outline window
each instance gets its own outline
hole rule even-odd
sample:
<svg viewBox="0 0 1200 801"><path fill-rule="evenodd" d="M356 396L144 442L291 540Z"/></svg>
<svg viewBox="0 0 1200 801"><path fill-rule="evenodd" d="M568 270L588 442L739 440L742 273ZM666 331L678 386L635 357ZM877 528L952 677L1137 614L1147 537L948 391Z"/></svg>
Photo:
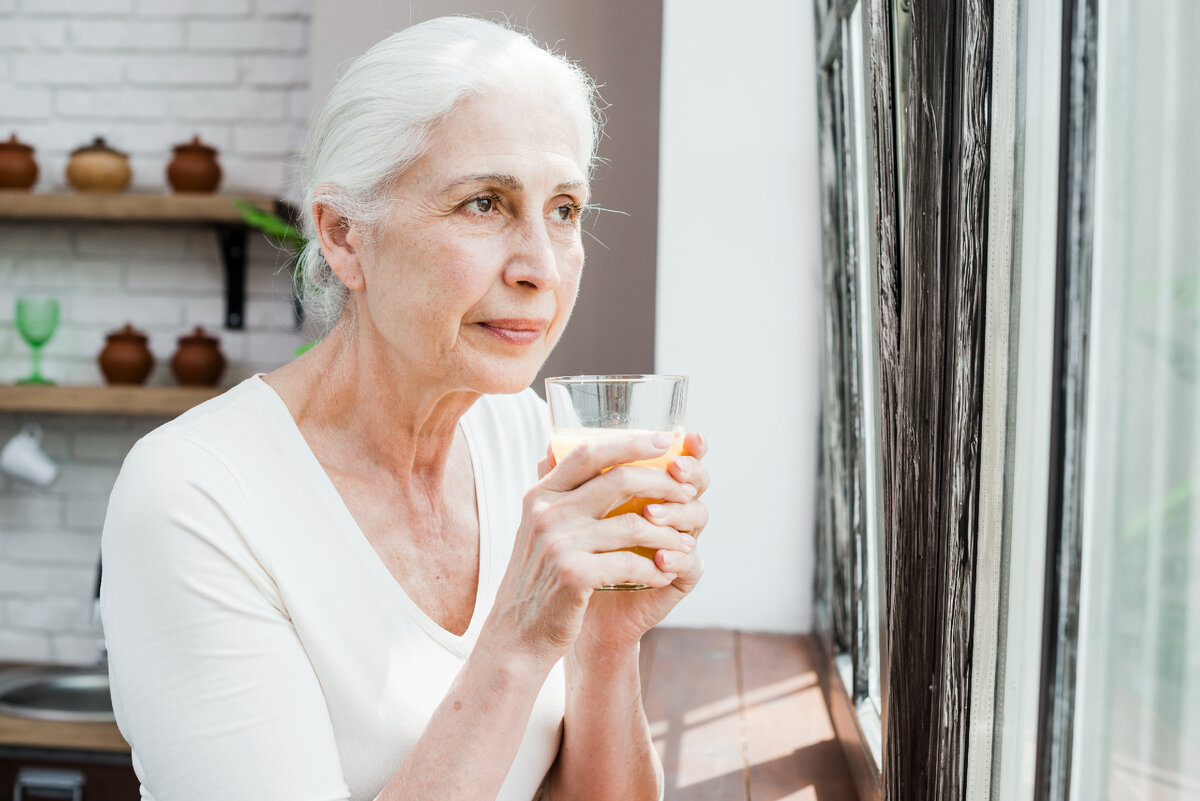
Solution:
<svg viewBox="0 0 1200 801"><path fill-rule="evenodd" d="M883 595L881 583L882 546L879 528L880 484L878 360L876 350L877 295L871 226L867 130L868 118L863 3L837 4L821 16L820 37L824 63L820 77L822 188L826 334L821 497L818 539L818 620L828 654L832 658L876 782L882 759L881 627Z"/></svg>
<svg viewBox="0 0 1200 801"><path fill-rule="evenodd" d="M1192 0L1099 0L1098 9L1095 181L1091 310L1084 465L1080 609L1071 799L1200 799L1200 386L1200 151L1200 110L1194 86L1200 60L1193 38L1200 29L1200 6Z"/></svg>

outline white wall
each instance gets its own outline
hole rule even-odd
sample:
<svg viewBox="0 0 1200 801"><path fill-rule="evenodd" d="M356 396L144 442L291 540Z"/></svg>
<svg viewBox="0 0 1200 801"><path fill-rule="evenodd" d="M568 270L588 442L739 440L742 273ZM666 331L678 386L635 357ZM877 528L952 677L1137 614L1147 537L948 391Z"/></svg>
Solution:
<svg viewBox="0 0 1200 801"><path fill-rule="evenodd" d="M13 133L35 147L41 172L36 191L62 190L64 165L71 150L98 135L131 155L135 190L165 191L165 168L174 145L196 134L220 149L226 188L281 193L308 114L308 0L0 0L0 139ZM5 222L0 223L0 383L29 374L30 351L13 330L14 297L26 293L53 294L62 302L62 323L45 348L44 374L63 383L94 384L102 381L95 361L107 333L128 321L148 333L157 362L150 384L173 384L167 364L180 336L200 324L217 334L229 363L223 385L286 362L305 337L292 329L290 286L280 252L255 233L249 238L246 329L234 332L223 329L223 278L214 232L199 227ZM104 509L121 461L135 440L164 419L0 413L0 444L30 420L45 428L44 446L63 471L53 487L37 490L0 476L0 660L32 660L70 663L94 661L100 633L91 621L91 601Z"/></svg>
<svg viewBox="0 0 1200 801"><path fill-rule="evenodd" d="M98 135L131 156L134 188L165 190L165 170L173 146L196 135L219 149L225 178L222 188L278 193L286 184L289 158L297 149L308 114L308 19L311 0L22 0L0 0L0 118L4 140L15 131L24 142L34 145L41 170L37 190L64 188L63 172L70 152Z"/></svg>
<svg viewBox="0 0 1200 801"><path fill-rule="evenodd" d="M689 426L705 434L712 449L706 463L715 481L706 498L712 519L701 540L707 571L701 586L668 619L667 624L804 632L811 628L821 319L815 52L812 3L790 0L746 0L733 7L722 0L665 0L664 15L656 349L656 371L690 375Z"/></svg>

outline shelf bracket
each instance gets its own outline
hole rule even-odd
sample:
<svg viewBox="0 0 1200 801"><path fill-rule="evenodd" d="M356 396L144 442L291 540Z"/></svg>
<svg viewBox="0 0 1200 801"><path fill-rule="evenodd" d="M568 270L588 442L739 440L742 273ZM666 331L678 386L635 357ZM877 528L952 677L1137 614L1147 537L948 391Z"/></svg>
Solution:
<svg viewBox="0 0 1200 801"><path fill-rule="evenodd" d="M241 330L244 326L247 227L239 224L217 224L215 227L225 273L225 298L226 302L225 325L226 329Z"/></svg>

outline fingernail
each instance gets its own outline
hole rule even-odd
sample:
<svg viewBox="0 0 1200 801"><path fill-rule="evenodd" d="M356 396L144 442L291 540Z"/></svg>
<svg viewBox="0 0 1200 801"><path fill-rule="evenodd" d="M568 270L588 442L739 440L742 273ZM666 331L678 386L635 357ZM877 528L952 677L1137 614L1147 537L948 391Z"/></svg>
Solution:
<svg viewBox="0 0 1200 801"><path fill-rule="evenodd" d="M674 460L673 464L680 476L685 478L691 473L691 466L689 461L682 458Z"/></svg>
<svg viewBox="0 0 1200 801"><path fill-rule="evenodd" d="M650 504L645 507L649 514L654 517L659 517L665 514L665 507L660 504Z"/></svg>
<svg viewBox="0 0 1200 801"><path fill-rule="evenodd" d="M697 490L695 486L688 483L682 483L681 486L682 490L687 496L691 497L697 495Z"/></svg>
<svg viewBox="0 0 1200 801"><path fill-rule="evenodd" d="M677 558L673 553L663 552L662 555L662 559L661 559L663 567L669 567L675 562Z"/></svg>
<svg viewBox="0 0 1200 801"><path fill-rule="evenodd" d="M696 538L689 534L685 533L681 533L681 538L684 545L689 551L695 546L697 542Z"/></svg>
<svg viewBox="0 0 1200 801"><path fill-rule="evenodd" d="M706 447L706 438L701 434L697 432L697 438L698 442L701 447Z"/></svg>
<svg viewBox="0 0 1200 801"><path fill-rule="evenodd" d="M656 447L662 449L670 447L674 442L674 435L667 433L656 433L652 439L652 444Z"/></svg>

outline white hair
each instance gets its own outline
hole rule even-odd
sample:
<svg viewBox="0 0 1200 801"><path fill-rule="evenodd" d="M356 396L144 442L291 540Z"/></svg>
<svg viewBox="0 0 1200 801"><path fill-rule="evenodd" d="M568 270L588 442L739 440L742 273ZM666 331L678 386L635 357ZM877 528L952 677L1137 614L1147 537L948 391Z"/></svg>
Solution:
<svg viewBox="0 0 1200 801"><path fill-rule="evenodd" d="M300 255L298 279L306 313L327 330L339 320L349 293L323 257L312 211L317 202L366 232L376 232L387 212L390 189L395 179L426 152L439 123L469 96L532 90L540 93L571 122L579 137L578 160L586 175L590 175L599 136L600 114L595 84L580 67L537 44L530 36L482 19L452 15L414 25L384 39L351 63L337 82L309 129L303 164L303 227L309 242Z"/></svg>

